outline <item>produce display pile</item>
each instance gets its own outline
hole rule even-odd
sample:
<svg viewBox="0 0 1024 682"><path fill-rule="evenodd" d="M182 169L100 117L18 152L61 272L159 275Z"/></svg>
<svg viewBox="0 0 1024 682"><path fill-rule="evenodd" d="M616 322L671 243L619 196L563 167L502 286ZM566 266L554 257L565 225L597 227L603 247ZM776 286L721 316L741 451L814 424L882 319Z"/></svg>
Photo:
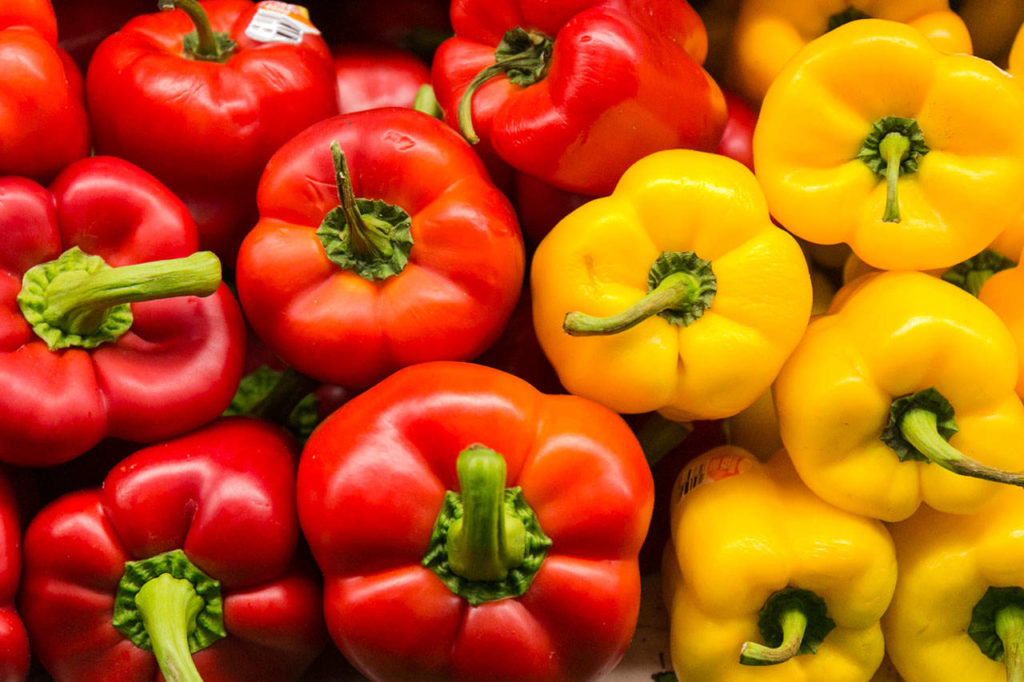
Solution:
<svg viewBox="0 0 1024 682"><path fill-rule="evenodd" d="M348 0L107 0L0 0L0 638L0 680L234 682L681 680L685 682L1024 682L1024 4L1019 0ZM656 671L628 664L651 605L664 616L665 646Z"/></svg>

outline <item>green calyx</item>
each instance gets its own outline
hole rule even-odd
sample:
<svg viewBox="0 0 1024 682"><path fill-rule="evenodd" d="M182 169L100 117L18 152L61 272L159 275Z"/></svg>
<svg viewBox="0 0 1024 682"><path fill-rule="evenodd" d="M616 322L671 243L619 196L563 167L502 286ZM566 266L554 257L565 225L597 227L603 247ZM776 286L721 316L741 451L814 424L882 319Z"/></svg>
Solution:
<svg viewBox="0 0 1024 682"><path fill-rule="evenodd" d="M857 156L875 173L886 179L887 183L886 203L883 215L883 222L899 222L898 181L901 176L917 172L920 158L927 154L930 150L916 121L911 118L889 116L876 121Z"/></svg>
<svg viewBox="0 0 1024 682"><path fill-rule="evenodd" d="M506 465L503 456L484 446L475 444L460 452L456 465L461 492L448 491L436 521L427 552L421 563L434 572L451 590L474 606L489 601L520 596L526 592L552 544L541 528L535 514L526 502L519 487L505 488Z"/></svg>
<svg viewBox="0 0 1024 682"><path fill-rule="evenodd" d="M282 372L274 370L262 364L257 369L243 377L229 407L224 411L223 416L248 416L267 419L285 426L302 442L306 441L319 422L319 400L313 391L319 386L318 382L290 368Z"/></svg>
<svg viewBox="0 0 1024 682"><path fill-rule="evenodd" d="M316 233L329 259L343 269L351 270L365 279L372 281L383 279L399 274L406 266L413 244L411 233L411 217L402 208L377 200L355 198L345 157L337 142L332 142L331 149L334 165L340 205L327 213Z"/></svg>
<svg viewBox="0 0 1024 682"><path fill-rule="evenodd" d="M563 321L563 331L574 336L609 335L630 329L650 317L657 315L674 325L687 326L700 318L711 305L717 290L717 281L712 270L711 262L700 258L692 251L682 252L663 252L652 265L648 273L648 294L630 308L616 315L600 318L578 312L568 312Z"/></svg>
<svg viewBox="0 0 1024 682"><path fill-rule="evenodd" d="M546 77L550 65L554 40L539 31L528 31L518 26L505 33L495 52L495 62L481 70L468 85L460 100L458 108L458 120L460 129L466 139L472 144L479 142L472 123L471 103L473 95L481 86L492 78L504 74L511 83L525 87L533 84Z"/></svg>
<svg viewBox="0 0 1024 682"><path fill-rule="evenodd" d="M217 290L221 281L221 264L212 252L199 252L183 258L142 263L114 268L109 266L101 257L87 254L77 247L72 247L52 261L37 265L25 272L17 301L23 315L37 336L44 340L51 350L70 348L94 348L104 343L115 341L129 329L133 321L130 303L182 296L208 296Z"/></svg>
<svg viewBox="0 0 1024 682"><path fill-rule="evenodd" d="M828 19L826 32L831 31L843 25L856 20L872 18L868 13L851 6L842 11L832 14Z"/></svg>
<svg viewBox="0 0 1024 682"><path fill-rule="evenodd" d="M996 273L1016 266L1014 261L991 249L985 249L974 256L952 267L941 276L942 279L953 284L977 297L985 283Z"/></svg>
<svg viewBox="0 0 1024 682"><path fill-rule="evenodd" d="M196 0L158 0L158 6L160 10L165 11L176 9L181 9L190 17L196 29L183 37L183 56L191 60L225 63L237 48L237 44L225 33L212 31L207 14Z"/></svg>
<svg viewBox="0 0 1024 682"><path fill-rule="evenodd" d="M958 431L952 405L934 387L896 398L891 404L889 419L879 438L896 453L900 461L915 460L932 462L956 474L1024 487L1024 472L1008 472L990 467L965 456L947 441Z"/></svg>
<svg viewBox="0 0 1024 682"><path fill-rule="evenodd" d="M989 587L983 597L974 607L967 632L970 637L986 656L996 661L1003 662L1006 668L1008 682L1019 682L1024 679L1024 589L1012 585L1012 587Z"/></svg>
<svg viewBox="0 0 1024 682"><path fill-rule="evenodd" d="M835 627L835 623L827 614L827 605L821 597L808 590L789 587L772 594L765 603L759 615L758 625L764 644L747 642L742 645L739 660L741 664L759 666L780 664L800 654L814 654L827 636Z"/></svg>
<svg viewBox="0 0 1024 682"><path fill-rule="evenodd" d="M154 653L164 677L169 682L202 682L190 656L226 636L223 621L223 607L219 582L211 578L189 561L180 548L142 560L127 562L116 593L112 625L138 647Z"/></svg>

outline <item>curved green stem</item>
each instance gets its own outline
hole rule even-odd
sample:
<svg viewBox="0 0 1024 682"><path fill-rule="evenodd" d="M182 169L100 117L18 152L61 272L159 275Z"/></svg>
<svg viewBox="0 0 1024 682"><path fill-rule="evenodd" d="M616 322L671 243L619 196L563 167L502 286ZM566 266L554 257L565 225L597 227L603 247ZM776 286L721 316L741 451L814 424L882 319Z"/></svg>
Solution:
<svg viewBox="0 0 1024 682"><path fill-rule="evenodd" d="M349 232L351 248L360 257L381 256L386 258L389 254L390 246L385 239L379 245L377 240L372 240L367 236L370 229L364 221L357 207L345 156L337 142L332 142L330 147L334 164L338 196Z"/></svg>
<svg viewBox="0 0 1024 682"><path fill-rule="evenodd" d="M882 221L889 222L899 222L900 218L897 191L898 193L898 182L901 172L901 163L910 150L910 140L902 134L897 132L890 132L882 140L879 145L879 151L886 162L885 174L887 183L886 203Z"/></svg>
<svg viewBox="0 0 1024 682"><path fill-rule="evenodd" d="M1024 682L1024 609L1016 605L1011 605L1002 608L997 612L995 622L996 633L1002 642L1004 650L1003 659L1006 670L1007 682Z"/></svg>
<svg viewBox="0 0 1024 682"><path fill-rule="evenodd" d="M797 655L800 650L807 627L808 621L806 614L801 609L790 609L782 613L780 620L783 633L782 643L776 647L769 647L763 644L748 641L742 645L740 653L740 663L746 665L773 665L785 662Z"/></svg>
<svg viewBox="0 0 1024 682"><path fill-rule="evenodd" d="M611 335L630 329L648 318L670 309L685 308L697 300L701 283L699 277L687 272L677 272L668 276L643 298L625 311L616 315L601 318L578 312L569 312L563 320L563 331L574 336Z"/></svg>
<svg viewBox="0 0 1024 682"><path fill-rule="evenodd" d="M159 0L159 8L162 10L181 9L188 15L195 27L195 32L197 37L195 45L190 50L196 58L206 61L219 61L224 57L222 46L211 26L206 13L196 0Z"/></svg>
<svg viewBox="0 0 1024 682"><path fill-rule="evenodd" d="M988 466L967 457L949 443L938 431L936 414L929 409L915 408L906 412L900 424L900 433L918 452L929 460L948 470L961 475L1020 486L1024 486L1024 472L1008 472Z"/></svg>
<svg viewBox="0 0 1024 682"><path fill-rule="evenodd" d="M452 523L448 532L447 547L449 564L455 573L469 580L490 581L503 580L511 569L522 563L525 555L526 533L524 524L516 517L506 514L504 508L506 466L504 458L493 450L480 445L474 445L461 452L456 463L463 505L463 516Z"/></svg>
<svg viewBox="0 0 1024 682"><path fill-rule="evenodd" d="M188 641L189 633L195 629L195 619L204 606L204 601L198 594L190 581L173 577L166 572L145 583L135 596L135 602L162 674L167 682L203 682L192 658Z"/></svg>

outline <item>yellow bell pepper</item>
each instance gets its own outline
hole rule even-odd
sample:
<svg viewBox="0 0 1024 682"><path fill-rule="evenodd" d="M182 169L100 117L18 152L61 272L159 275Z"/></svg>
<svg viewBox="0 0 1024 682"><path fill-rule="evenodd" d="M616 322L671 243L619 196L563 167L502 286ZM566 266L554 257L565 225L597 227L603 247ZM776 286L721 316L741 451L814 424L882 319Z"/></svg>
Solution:
<svg viewBox="0 0 1024 682"><path fill-rule="evenodd" d="M958 10L971 35L975 54L990 60L1001 66L1006 63L1006 56L1013 43L1015 34L1024 21L1024 4L1019 0L960 0Z"/></svg>
<svg viewBox="0 0 1024 682"><path fill-rule="evenodd" d="M950 516L925 508L906 521L889 527L896 547L899 576L893 600L882 622L889 656L907 682L1020 682L1024 674L1024 494L1001 497L985 514Z"/></svg>
<svg viewBox="0 0 1024 682"><path fill-rule="evenodd" d="M670 614L671 662L681 682L868 682L882 660L884 647L880 621L895 588L897 568L892 541L882 523L836 509L812 493L801 481L782 450L763 463L741 448L723 445L699 456L680 473L672 493L671 539L663 556L663 595Z"/></svg>
<svg viewBox="0 0 1024 682"><path fill-rule="evenodd" d="M978 295L979 299L996 313L1009 330L1016 344L1018 352L1018 375L1016 389L1017 395L1024 399L1024 295L1024 264L1017 265L997 272L986 280Z"/></svg>
<svg viewBox="0 0 1024 682"><path fill-rule="evenodd" d="M532 261L531 280L535 331L542 347L567 391L596 401L624 414L656 411L673 420L712 419L735 415L765 391L806 327L811 304L811 288L807 264L795 239L772 223L755 177L743 165L724 156L687 150L666 150L641 159L624 173L611 196L589 201L559 222L540 244Z"/></svg>
<svg viewBox="0 0 1024 682"><path fill-rule="evenodd" d="M890 522L908 518L922 502L948 513L974 513L999 494L1023 494L1005 484L1024 485L1024 475L1006 473L1024 467L1024 406L1014 390L1018 374L1018 355L1009 330L989 308L961 288L920 272L884 272L860 277L839 290L827 315L815 318L772 386L782 440L806 485L835 506Z"/></svg>
<svg viewBox="0 0 1024 682"><path fill-rule="evenodd" d="M945 55L936 50L918 31L901 23L872 19L845 24L808 44L787 65L771 87L761 109L753 140L755 169L773 215L796 236L821 244L847 243L860 258L875 268L920 270L949 267L981 251L1024 210L1024 88L990 62L968 55Z"/></svg>
<svg viewBox="0 0 1024 682"><path fill-rule="evenodd" d="M790 58L809 42L846 23L859 19L876 18L904 23L921 32L937 49L947 53L972 53L971 37L962 19L950 9L946 0L744 0L737 18L731 42L731 56L726 82L751 102L760 102L771 84Z"/></svg>

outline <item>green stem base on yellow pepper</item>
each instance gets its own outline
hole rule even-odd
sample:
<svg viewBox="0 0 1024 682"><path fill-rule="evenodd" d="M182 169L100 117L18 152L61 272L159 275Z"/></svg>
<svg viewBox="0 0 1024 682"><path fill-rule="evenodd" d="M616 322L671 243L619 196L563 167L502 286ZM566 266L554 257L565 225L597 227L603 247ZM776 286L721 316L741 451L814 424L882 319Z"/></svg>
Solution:
<svg viewBox="0 0 1024 682"><path fill-rule="evenodd" d="M741 664L759 666L780 664L800 654L813 654L836 625L827 614L827 605L821 597L808 590L790 587L773 594L766 601L759 615L758 626L765 643L747 642L742 645L739 659Z"/></svg>
<svg viewBox="0 0 1024 682"><path fill-rule="evenodd" d="M464 598L472 605L524 594L528 588L551 546L551 541L542 531L535 514L524 499L520 488L505 488L506 465L503 456L477 443L461 451L456 463L461 492L448 491L434 528L427 553L421 563L430 569L456 594Z"/></svg>
<svg viewBox="0 0 1024 682"><path fill-rule="evenodd" d="M184 296L209 296L219 288L221 280L221 267L218 258L211 252L198 252L186 257L110 268L100 256L86 254L77 247L72 247L53 260L34 266L25 272L17 301L22 313L34 332L54 350L72 347L94 348L103 343L115 341L129 329L133 321L130 303Z"/></svg>
<svg viewBox="0 0 1024 682"><path fill-rule="evenodd" d="M505 33L495 52L495 62L481 70L468 85L459 102L457 114L460 131L472 145L480 141L473 126L471 104L473 95L481 86L492 78L504 74L511 83L525 87L540 81L547 75L553 49L553 39L538 31L528 31L518 26Z"/></svg>
<svg viewBox="0 0 1024 682"><path fill-rule="evenodd" d="M164 678L170 682L202 682L191 655L209 646L226 635L223 623L223 607L219 584L191 563L182 550L174 550L150 558L126 563L124 572L117 589L112 624L138 647L153 652Z"/></svg>
<svg viewBox="0 0 1024 682"><path fill-rule="evenodd" d="M985 655L994 660L1003 662L1006 668L1007 682L1024 682L1024 589L1017 587L989 587L985 594L974 607L967 632Z"/></svg>
<svg viewBox="0 0 1024 682"><path fill-rule="evenodd" d="M329 260L342 269L349 270L370 281L384 279L399 274L406 266L413 244L411 233L411 219L408 213L400 207L378 200L355 198L350 175L345 157L337 142L332 142L331 148L340 205L328 212L316 232Z"/></svg>
<svg viewBox="0 0 1024 682"><path fill-rule="evenodd" d="M996 273L1014 267L1014 261L991 249L985 249L974 256L952 267L941 276L942 279L953 284L977 297L985 283Z"/></svg>
<svg viewBox="0 0 1024 682"><path fill-rule="evenodd" d="M1024 472L1008 472L985 465L965 456L947 441L958 431L952 405L933 387L895 399L891 404L889 421L880 437L897 455L901 461L911 460L930 461L954 473L961 475L1020 486L1024 486Z"/></svg>
<svg viewBox="0 0 1024 682"><path fill-rule="evenodd" d="M890 116L876 121L857 156L875 173L886 179L887 183L886 203L883 215L883 222L899 222L898 179L904 175L917 172L920 158L930 151L924 140L923 134L915 120L910 118Z"/></svg>
<svg viewBox="0 0 1024 682"><path fill-rule="evenodd" d="M676 325L687 326L700 318L711 305L717 290L717 281L712 271L711 262L700 258L692 251L682 252L663 252L648 271L648 294L630 308L616 315L600 318L578 312L568 312L563 321L563 331L574 336L611 335L630 329L650 317L657 315Z"/></svg>
<svg viewBox="0 0 1024 682"><path fill-rule="evenodd" d="M158 5L161 10L181 9L188 15L195 27L194 31L183 36L183 56L189 59L225 63L237 48L237 44L225 33L213 31L206 13L197 0L159 0Z"/></svg>

